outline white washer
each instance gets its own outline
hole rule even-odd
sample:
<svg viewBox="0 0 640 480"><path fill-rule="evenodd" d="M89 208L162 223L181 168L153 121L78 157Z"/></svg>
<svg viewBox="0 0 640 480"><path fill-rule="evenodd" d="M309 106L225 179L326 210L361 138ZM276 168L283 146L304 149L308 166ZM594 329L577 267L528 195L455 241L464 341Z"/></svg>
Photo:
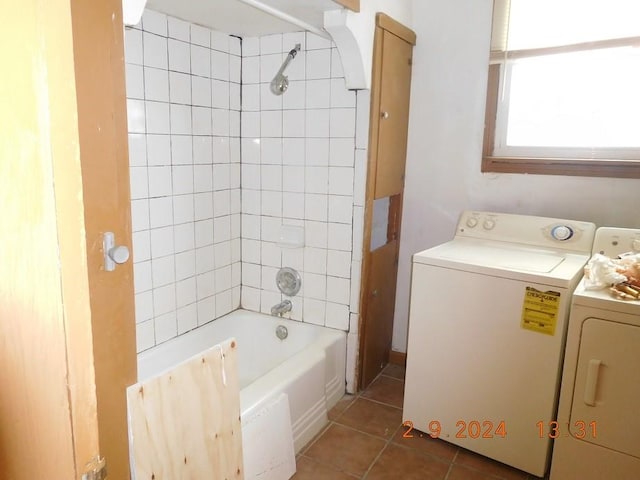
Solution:
<svg viewBox="0 0 640 480"><path fill-rule="evenodd" d="M560 399L553 451L551 474L553 480L577 479L586 480L614 479L619 480L635 480L640 478L640 350L640 301L626 301L613 299L606 291L585 290L582 281L576 289L571 307ZM597 230L593 251L615 258L619 254L632 251L640 254L640 230L603 227Z"/></svg>
<svg viewBox="0 0 640 480"><path fill-rule="evenodd" d="M547 468L551 439L539 437L537 423L555 420L565 333L571 294L582 275L583 267L590 255L595 224L570 220L481 212L465 212L461 215L454 240L414 255L413 264L403 420L423 432L436 432L440 428L438 437L533 474L543 476Z"/></svg>

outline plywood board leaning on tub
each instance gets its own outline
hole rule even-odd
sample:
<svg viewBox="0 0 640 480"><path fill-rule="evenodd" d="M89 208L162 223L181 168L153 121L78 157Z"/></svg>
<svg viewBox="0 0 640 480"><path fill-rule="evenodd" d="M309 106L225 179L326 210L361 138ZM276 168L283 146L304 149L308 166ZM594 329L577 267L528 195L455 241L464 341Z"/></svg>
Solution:
<svg viewBox="0 0 640 480"><path fill-rule="evenodd" d="M242 444L240 416L239 386L237 372L237 348L235 339L228 339L161 374L144 382L133 385L127 389L132 470L134 480L174 480L192 478L231 479L243 479Z"/></svg>

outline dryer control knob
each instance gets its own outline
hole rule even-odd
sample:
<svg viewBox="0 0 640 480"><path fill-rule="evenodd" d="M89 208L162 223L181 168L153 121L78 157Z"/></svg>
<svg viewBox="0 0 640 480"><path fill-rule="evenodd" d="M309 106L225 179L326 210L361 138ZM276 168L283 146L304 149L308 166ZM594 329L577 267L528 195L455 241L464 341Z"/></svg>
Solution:
<svg viewBox="0 0 640 480"><path fill-rule="evenodd" d="M486 219L483 223L483 228L486 230L492 230L495 226L495 220L491 219Z"/></svg>
<svg viewBox="0 0 640 480"><path fill-rule="evenodd" d="M631 247L634 252L640 252L640 239L634 239L632 242Z"/></svg>
<svg viewBox="0 0 640 480"><path fill-rule="evenodd" d="M568 226L564 225L559 225L552 228L551 233L552 238L556 240L564 241L569 240L573 236L574 232L572 228Z"/></svg>
<svg viewBox="0 0 640 480"><path fill-rule="evenodd" d="M466 221L466 226L470 228L474 228L478 223L478 221L476 217L469 217Z"/></svg>

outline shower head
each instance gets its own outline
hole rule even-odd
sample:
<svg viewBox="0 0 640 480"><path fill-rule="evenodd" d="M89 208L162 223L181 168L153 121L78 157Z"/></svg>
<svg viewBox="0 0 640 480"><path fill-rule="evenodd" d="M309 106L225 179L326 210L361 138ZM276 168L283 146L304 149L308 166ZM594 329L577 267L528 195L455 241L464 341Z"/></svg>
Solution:
<svg viewBox="0 0 640 480"><path fill-rule="evenodd" d="M283 94L288 88L289 84L288 77L282 74L277 74L272 81L270 85L270 89L272 93L279 96Z"/></svg>
<svg viewBox="0 0 640 480"><path fill-rule="evenodd" d="M288 54L282 65L271 82L270 87L271 92L276 95L282 95L287 89L289 85L288 77L284 75L284 71L300 50L301 46L300 44L296 44L295 46Z"/></svg>

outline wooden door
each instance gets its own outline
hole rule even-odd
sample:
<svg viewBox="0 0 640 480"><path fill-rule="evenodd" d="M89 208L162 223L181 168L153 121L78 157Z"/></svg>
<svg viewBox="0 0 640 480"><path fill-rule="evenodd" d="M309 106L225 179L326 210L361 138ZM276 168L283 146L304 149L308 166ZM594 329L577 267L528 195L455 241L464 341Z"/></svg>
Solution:
<svg viewBox="0 0 640 480"><path fill-rule="evenodd" d="M0 31L0 49L4 72L0 79L0 206L0 369L0 477L6 480L33 478L78 478L81 467L98 453L97 418L95 401L88 283L87 279L80 161L79 155L69 2L62 0L43 1L25 0L20 2L4 2L2 9L3 27Z"/></svg>
<svg viewBox="0 0 640 480"><path fill-rule="evenodd" d="M404 183L411 77L412 51L415 40L415 33L383 14L378 13L376 19L376 29L374 43L374 59L371 98L371 111L367 192L366 200L361 302L360 387L365 388L385 366L388 361L392 340L401 217Z"/></svg>
<svg viewBox="0 0 640 480"><path fill-rule="evenodd" d="M128 188L121 7L120 1L75 2L97 12L90 15L73 6L74 0L27 0L3 4L3 27L0 31L0 46L6 74L1 76L0 143L0 266L0 378L4 387L0 400L0 477L4 479L43 478L80 479L91 459L100 454L111 456L111 439L100 430L109 420L112 424L103 431L119 431L117 457L109 458L109 478L129 479L125 410L125 390L119 386L135 378L134 311L120 308L117 315L107 319L100 310L99 298L115 297L118 305L133 305L130 265L113 277L96 281L102 273L101 237L92 230L94 219L117 220L110 226L126 245L129 226ZM106 163L120 173L118 181L100 171L98 163ZM123 365L111 378L104 375L105 365ZM104 325L107 320L117 327L131 334L112 334ZM87 42L87 54L79 55L73 43ZM110 404L101 392L111 389L118 401ZM108 190L118 191L118 204L114 209ZM90 180L100 178L103 188L95 189ZM97 207L101 198L109 207ZM90 45L94 58L87 58ZM106 55L112 59L104 65Z"/></svg>

